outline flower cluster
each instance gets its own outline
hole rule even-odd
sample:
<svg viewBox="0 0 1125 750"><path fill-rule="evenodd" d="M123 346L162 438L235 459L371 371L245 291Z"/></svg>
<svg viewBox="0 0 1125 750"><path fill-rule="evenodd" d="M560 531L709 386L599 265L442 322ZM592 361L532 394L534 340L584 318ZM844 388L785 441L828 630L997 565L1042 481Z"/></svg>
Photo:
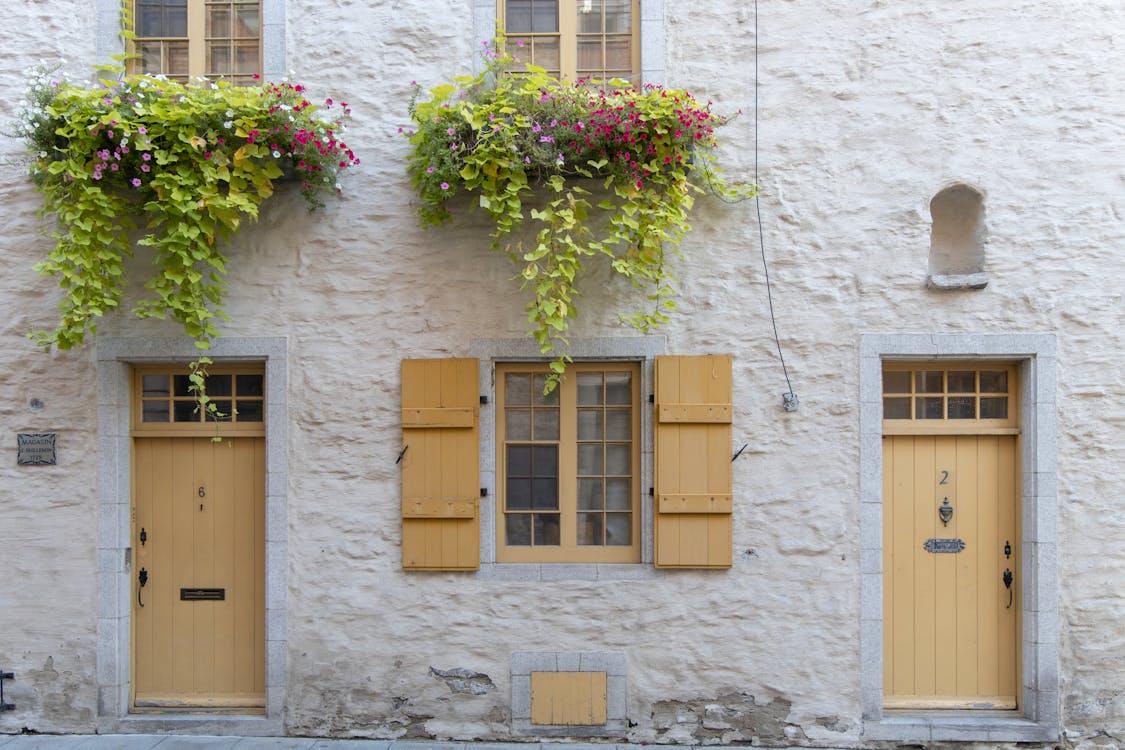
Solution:
<svg viewBox="0 0 1125 750"><path fill-rule="evenodd" d="M340 192L339 175L361 161L342 139L350 109L345 103L312 104L303 86L286 82L245 86L198 81L185 84L157 76L120 76L89 87L53 79L46 68L35 73L14 134L24 139L35 158L29 171L44 199L45 212L57 216L56 246L38 269L58 277L65 295L59 329L37 336L42 345L69 348L80 343L103 313L119 308L125 282L124 261L138 245L153 248L154 276L145 284L151 295L138 303L136 313L142 317L172 317L203 350L218 332L216 321L223 319L226 259L219 241L258 217L260 204L274 193L275 183L288 174L300 182L304 197L313 209L323 205L322 195ZM144 232L136 236L137 218L144 218Z"/></svg>
<svg viewBox="0 0 1125 750"><path fill-rule="evenodd" d="M657 191L685 177L706 188L726 189L715 174L713 149L717 146L716 128L728 121L685 91L647 85L638 88L621 81L560 81L529 65L524 73L511 72L512 58L500 50L502 43L484 48L488 69L481 75L434 88L426 101L419 102L417 83L411 109L413 128L398 130L412 143L409 172L423 201L422 218L436 224L448 218L448 199L459 191L480 191L485 165L490 173L504 175L522 185L558 174L564 177L609 177L618 186L644 191L650 180Z"/></svg>
<svg viewBox="0 0 1125 750"><path fill-rule="evenodd" d="M286 172L297 175L308 203L314 207L322 205L321 193L340 190L339 172L361 161L340 137L351 108L339 104L336 120L323 119L334 108L331 98L320 108L308 100L303 86L286 82L243 87L202 81L186 85L158 76L127 76L89 88L47 78L48 71L38 70L32 80L29 105L19 113L16 129L39 159L30 170L38 182L55 175L67 181L93 181L105 189L127 187L142 192L138 200L149 200L156 176L168 170L200 169L202 161L214 167L199 172L203 181L231 183L232 167L251 159L260 166L274 162L280 171L272 179Z"/></svg>

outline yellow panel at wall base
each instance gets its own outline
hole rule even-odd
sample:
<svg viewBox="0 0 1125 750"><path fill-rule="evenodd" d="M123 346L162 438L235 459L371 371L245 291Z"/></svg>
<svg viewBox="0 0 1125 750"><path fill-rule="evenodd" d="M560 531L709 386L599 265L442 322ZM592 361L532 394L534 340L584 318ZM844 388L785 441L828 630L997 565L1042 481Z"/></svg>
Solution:
<svg viewBox="0 0 1125 750"><path fill-rule="evenodd" d="M607 672L531 672L531 723L541 725L604 725L607 720Z"/></svg>

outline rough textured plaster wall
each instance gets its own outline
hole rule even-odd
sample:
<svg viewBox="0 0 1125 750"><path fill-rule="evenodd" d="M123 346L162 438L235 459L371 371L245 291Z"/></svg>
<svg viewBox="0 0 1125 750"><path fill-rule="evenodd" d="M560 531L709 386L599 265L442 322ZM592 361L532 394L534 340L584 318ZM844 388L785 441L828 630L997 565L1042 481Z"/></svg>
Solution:
<svg viewBox="0 0 1125 750"><path fill-rule="evenodd" d="M41 223L35 213L38 203L26 180L26 156L17 140L0 137L0 233L5 271L0 277L0 430L3 458L0 462L0 565L4 581L0 588L0 670L15 672L17 680L5 682L5 700L16 705L16 711L0 713L0 732L13 732L25 726L71 731L90 729L96 710L95 665L95 510L95 404L90 351L39 354L25 338L27 330L49 324L54 311L53 283L39 278L31 268L46 248L38 232ZM5 24L12 29L35 29L36 34L8 35L0 65L0 80L4 80L0 119L6 123L23 95L23 69L41 60L69 59L72 71L83 69L73 61L93 54L93 18L60 10L53 3L18 3L6 9ZM57 466L16 466L16 436L19 432L57 432ZM41 411L29 408L33 397L44 402Z"/></svg>
<svg viewBox="0 0 1125 750"><path fill-rule="evenodd" d="M279 196L231 248L231 334L289 337L289 729L292 733L395 737L508 737L510 712L509 655L516 650L617 650L627 654L629 738L640 741L858 742L860 727L857 342L860 332L1055 332L1059 338L1059 517L1063 718L1075 741L1125 729L1122 531L1119 505L1125 394L1120 268L1125 106L1112 78L1125 62L1116 32L1125 19L1118 3L985 1L972 4L858 2L811 5L773 0L761 3L761 171L766 237L782 341L802 406L794 415L779 409L783 383L770 334L753 209L701 199L681 269L681 311L665 331L668 351L735 353L735 446L751 446L735 464L735 566L723 573L676 572L647 581L501 581L456 574L404 574L399 571L398 360L403 356L467 355L469 338L521 335L523 301L509 292L510 268L487 251L486 225L461 202L454 227L417 229L396 130L405 120L411 79L428 86L472 68L471 4L401 0L391 4L289 3L288 67L313 90L348 100L358 115L348 138L365 163L345 184L346 198L309 217L293 190ZM0 715L0 731L90 729L94 713L95 507L93 370L90 351L41 356L22 337L27 328L50 321L57 295L28 269L49 243L36 234L36 195L7 160L0 192L6 273L0 281L6 402L0 412L10 451L17 431L59 431L60 465L43 470L0 463L5 497L0 565L19 583L0 589L0 667L16 670L15 713ZM749 9L666 0L667 78L730 111L753 106L753 18ZM986 194L988 289L978 292L926 291L930 197L951 182L968 182ZM51 34L12 40L0 67L10 94L23 66L46 56L92 57L93 23L58 1L14 6L22 22ZM611 315L628 288L600 270L574 335L626 335ZM728 126L726 156L735 175L752 170L753 121L747 115ZM496 687L479 695L457 692L430 668L479 671ZM114 335L163 335L174 327L115 319L100 328ZM10 162L18 145L4 140L0 152ZM26 409L31 396L45 400L43 413Z"/></svg>

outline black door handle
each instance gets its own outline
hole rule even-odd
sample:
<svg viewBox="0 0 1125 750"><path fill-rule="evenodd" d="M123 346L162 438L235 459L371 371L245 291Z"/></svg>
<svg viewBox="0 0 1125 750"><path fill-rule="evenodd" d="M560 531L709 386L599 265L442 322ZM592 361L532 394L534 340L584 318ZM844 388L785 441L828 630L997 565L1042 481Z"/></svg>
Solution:
<svg viewBox="0 0 1125 750"><path fill-rule="evenodd" d="M139 585L137 591L137 597L139 607L145 607L142 600L141 591L145 586L147 584L149 575L146 569L142 567L138 574Z"/></svg>

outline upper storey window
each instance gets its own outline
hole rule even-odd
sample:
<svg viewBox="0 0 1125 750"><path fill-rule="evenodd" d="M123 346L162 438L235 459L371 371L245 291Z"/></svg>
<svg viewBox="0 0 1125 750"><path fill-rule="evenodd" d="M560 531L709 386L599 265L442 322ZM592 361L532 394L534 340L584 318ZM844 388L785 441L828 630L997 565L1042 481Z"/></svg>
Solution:
<svg viewBox="0 0 1125 750"><path fill-rule="evenodd" d="M572 80L622 78L636 83L640 82L640 0L500 0L498 12L508 40L507 49L517 60L545 68L551 75Z"/></svg>
<svg viewBox="0 0 1125 750"><path fill-rule="evenodd" d="M228 79L236 83L246 84L262 73L261 0L237 1L189 0L136 0L134 8L135 37L133 47L135 72L152 75L163 74L178 80L199 77Z"/></svg>

